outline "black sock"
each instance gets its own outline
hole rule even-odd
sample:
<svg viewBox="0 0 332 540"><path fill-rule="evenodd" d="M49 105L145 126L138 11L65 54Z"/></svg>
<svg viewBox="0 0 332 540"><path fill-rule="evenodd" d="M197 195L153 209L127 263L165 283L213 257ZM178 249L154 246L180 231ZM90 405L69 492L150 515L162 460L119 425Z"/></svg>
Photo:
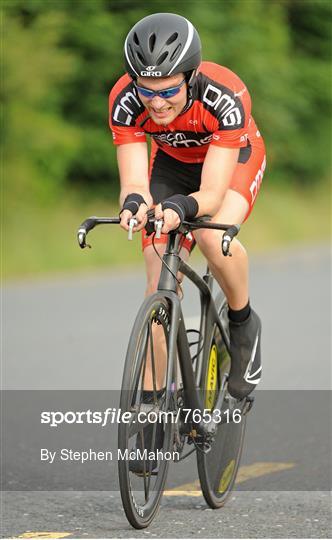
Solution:
<svg viewBox="0 0 332 540"><path fill-rule="evenodd" d="M228 310L228 315L229 319L233 322L239 323L243 322L249 317L250 313L251 310L249 300L245 307L239 310L234 310L230 308Z"/></svg>

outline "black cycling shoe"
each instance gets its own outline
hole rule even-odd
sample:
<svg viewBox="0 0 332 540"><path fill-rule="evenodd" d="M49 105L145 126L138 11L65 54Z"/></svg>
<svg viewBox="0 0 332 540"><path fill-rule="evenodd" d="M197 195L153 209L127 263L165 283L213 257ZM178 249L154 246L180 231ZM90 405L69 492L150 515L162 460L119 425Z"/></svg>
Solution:
<svg viewBox="0 0 332 540"><path fill-rule="evenodd" d="M240 323L229 320L230 338L230 346L231 366L228 383L228 390L231 396L240 400L249 395L260 381L262 369L261 364L260 338L261 334L261 322L257 314L251 309L249 317L244 321Z"/></svg>
<svg viewBox="0 0 332 540"><path fill-rule="evenodd" d="M143 442L142 432L138 432L134 451L136 452L139 450L141 454L146 449L147 456L143 456L148 459L139 459L130 460L129 465L129 470L137 475L141 475L153 473L157 469L158 461L154 459L148 460L149 452L153 452L155 453L163 448L163 443L164 435L163 424L157 423L155 427L156 431L155 436L155 443L152 448L152 443L154 424L150 424L143 430L144 436L144 447Z"/></svg>

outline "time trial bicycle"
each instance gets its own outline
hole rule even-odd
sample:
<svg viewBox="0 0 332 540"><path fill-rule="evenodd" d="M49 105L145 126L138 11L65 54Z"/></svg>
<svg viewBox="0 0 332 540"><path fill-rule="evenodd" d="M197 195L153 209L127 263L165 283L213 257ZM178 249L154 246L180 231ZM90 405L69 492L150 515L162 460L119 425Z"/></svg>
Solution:
<svg viewBox="0 0 332 540"><path fill-rule="evenodd" d="M162 258L162 266L157 292L145 299L138 313L131 333L125 361L120 400L121 413L127 412L127 422L120 422L118 430L118 448L124 459L118 459L118 468L121 497L126 515L132 526L138 529L146 528L156 515L165 486L170 458L178 463L196 451L199 480L203 495L208 505L214 509L222 507L230 494L237 475L243 445L247 414L253 403L253 397L247 397L239 402L228 393L227 384L231 361L227 307L225 298L221 290L213 297L213 277L208 267L202 278L180 257L183 237L199 229L225 230L220 247L224 256L231 256L231 242L240 230L240 226L217 224L201 218L183 222L180 228L169 233L166 250ZM179 273L188 278L198 290L200 298L200 322L198 330L186 328L181 305L181 287ZM95 226L103 224L119 224L119 218L105 218L91 217L84 221L78 231L78 241L81 248L87 247L87 235ZM147 231L159 237L163 223L149 216ZM128 239L132 239L132 230L136 223L133 218L129 223Z"/></svg>

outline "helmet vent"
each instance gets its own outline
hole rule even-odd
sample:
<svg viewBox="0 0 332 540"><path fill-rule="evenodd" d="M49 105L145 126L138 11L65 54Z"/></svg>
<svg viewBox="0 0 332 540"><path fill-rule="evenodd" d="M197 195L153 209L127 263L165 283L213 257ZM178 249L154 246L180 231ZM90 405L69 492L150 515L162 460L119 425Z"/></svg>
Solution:
<svg viewBox="0 0 332 540"><path fill-rule="evenodd" d="M147 63L145 59L142 54L138 51L137 54L137 56L142 64L146 65Z"/></svg>
<svg viewBox="0 0 332 540"><path fill-rule="evenodd" d="M166 45L169 45L173 43L178 37L178 33L176 32L174 33L170 36L166 42Z"/></svg>
<svg viewBox="0 0 332 540"><path fill-rule="evenodd" d="M164 62L168 55L168 52L164 52L162 55L161 54L157 60L157 61L156 65L158 66L162 64Z"/></svg>
<svg viewBox="0 0 332 540"><path fill-rule="evenodd" d="M139 45L139 40L137 35L136 32L133 34L133 39L136 45Z"/></svg>
<svg viewBox="0 0 332 540"><path fill-rule="evenodd" d="M153 52L156 40L156 36L154 32L149 38L149 46L151 54Z"/></svg>
<svg viewBox="0 0 332 540"><path fill-rule="evenodd" d="M170 61L173 61L178 54L178 53L181 48L181 44L179 44L173 52L170 58Z"/></svg>
<svg viewBox="0 0 332 540"><path fill-rule="evenodd" d="M134 54L131 44L128 44L128 47L130 52L133 57L134 57Z"/></svg>

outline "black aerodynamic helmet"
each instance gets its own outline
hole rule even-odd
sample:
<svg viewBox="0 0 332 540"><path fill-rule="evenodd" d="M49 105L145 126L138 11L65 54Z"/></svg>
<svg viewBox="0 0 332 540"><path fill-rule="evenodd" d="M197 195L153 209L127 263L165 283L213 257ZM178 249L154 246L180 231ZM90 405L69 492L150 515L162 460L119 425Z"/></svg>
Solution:
<svg viewBox="0 0 332 540"><path fill-rule="evenodd" d="M198 33L190 21L180 15L169 13L157 13L148 16L139 21L129 32L125 41L124 49L126 70L131 77L135 79L139 76L164 77L183 72L187 73L196 69L201 62L201 42Z"/></svg>

